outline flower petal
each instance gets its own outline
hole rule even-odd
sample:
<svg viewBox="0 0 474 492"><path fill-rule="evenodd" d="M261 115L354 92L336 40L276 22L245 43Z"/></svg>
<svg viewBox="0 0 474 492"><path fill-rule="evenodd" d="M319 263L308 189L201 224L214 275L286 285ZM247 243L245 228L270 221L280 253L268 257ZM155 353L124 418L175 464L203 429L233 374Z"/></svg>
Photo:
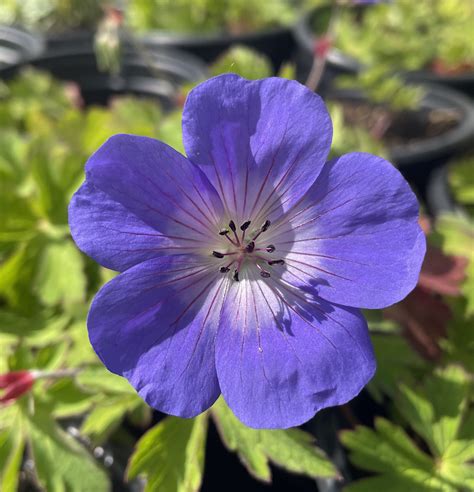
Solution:
<svg viewBox="0 0 474 492"><path fill-rule="evenodd" d="M202 83L189 94L183 113L183 140L188 157L202 168L220 195L231 218L235 220L260 220L275 217L287 210L306 192L318 175L328 154L332 138L332 127L330 118L321 98L297 82L278 78L249 81L235 75L222 75Z"/></svg>
<svg viewBox="0 0 474 492"><path fill-rule="evenodd" d="M216 364L219 382L224 398L237 417L248 426L258 428L285 428L302 424L322 408L346 402L356 396L374 373L375 363L366 323L358 311L333 305L315 297L310 293L299 292L272 279L268 281L247 278L231 286L225 302L216 340Z"/></svg>
<svg viewBox="0 0 474 492"><path fill-rule="evenodd" d="M382 308L397 302L404 298L416 285L425 251L425 237L418 223L418 204L415 196L401 174L388 162L381 158L361 153L351 153L327 163L317 181L299 205L292 210L279 223L272 226L269 242L275 245L277 254L285 259L286 271L281 275L291 284L311 286L326 300L344 305L367 308Z"/></svg>
<svg viewBox="0 0 474 492"><path fill-rule="evenodd" d="M215 274L203 260L186 255L154 258L133 267L116 277L102 288L93 301L88 319L89 336L94 349L109 370L127 378L149 405L161 411L183 417L192 417L209 408L220 394L215 368L214 355L214 340L220 311L227 280Z"/></svg>
<svg viewBox="0 0 474 492"><path fill-rule="evenodd" d="M153 229L118 202L113 200L106 194L86 181L74 195L69 206L69 222L72 236L78 247L86 254L105 267L119 271L123 271L130 267L153 257L158 256L159 248L176 245L173 240Z"/></svg>
<svg viewBox="0 0 474 492"><path fill-rule="evenodd" d="M168 246L165 254L178 253L189 250L190 244L197 247L209 243L209 238L214 239L219 231L218 221L222 215L222 205L216 192L203 173L183 156L162 142L149 138L130 135L115 135L106 141L88 161L86 167L87 181L99 190L108 195L110 199L117 202L149 226L179 243L170 253Z"/></svg>

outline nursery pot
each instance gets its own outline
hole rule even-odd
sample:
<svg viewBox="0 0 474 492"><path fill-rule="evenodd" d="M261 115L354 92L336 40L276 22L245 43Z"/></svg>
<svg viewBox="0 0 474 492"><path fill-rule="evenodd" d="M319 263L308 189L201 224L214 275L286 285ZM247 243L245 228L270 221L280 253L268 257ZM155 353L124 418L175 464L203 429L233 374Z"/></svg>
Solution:
<svg viewBox="0 0 474 492"><path fill-rule="evenodd" d="M161 46L183 50L196 56L208 63L212 62L227 50L237 44L244 45L268 56L276 73L284 62L290 59L294 46L294 41L290 28L280 27L241 34L220 33L199 35L200 34L184 34L161 31L148 32L143 38L148 46Z"/></svg>
<svg viewBox="0 0 474 492"><path fill-rule="evenodd" d="M81 42L72 41L54 49L49 49L41 56L31 61L31 65L39 69L47 71L60 80L75 82L79 87L85 104L107 104L110 98L116 95L127 94L157 99L165 110L173 108L176 104L176 98L179 92L179 88L184 84L201 80L206 78L205 66L197 59L191 55L175 50L157 50L152 53L147 51L146 57L141 55L135 48L128 44L123 46L120 73L112 74L98 70L94 49L91 41ZM13 75L21 67L17 65L4 71L0 75L7 78Z"/></svg>
<svg viewBox="0 0 474 492"><path fill-rule="evenodd" d="M450 188L449 181L449 166L446 165L433 170L428 177L426 189L426 201L428 210L431 216L436 217L444 213L454 213L460 210L461 208L456 202Z"/></svg>
<svg viewBox="0 0 474 492"><path fill-rule="evenodd" d="M424 70L417 71L405 72L404 75L407 81L416 83L429 84L438 84L462 92L469 97L474 98L474 71L467 71L463 73L448 75L449 74L444 75L438 74L432 71Z"/></svg>
<svg viewBox="0 0 474 492"><path fill-rule="evenodd" d="M13 27L0 25L0 68L5 67L19 63L25 62L40 55L44 48L44 43L41 37L25 31Z"/></svg>
<svg viewBox="0 0 474 492"><path fill-rule="evenodd" d="M228 49L238 43L254 49L269 57L276 72L284 62L290 59L294 46L294 42L291 29L286 27L280 27L236 35L228 33L202 34L191 34L162 31L151 31L138 37L140 43L144 45L150 52L160 52L164 49L181 50L197 57L207 63L211 63ZM93 33L82 31L76 31L47 37L48 49L56 50L72 44L92 45Z"/></svg>
<svg viewBox="0 0 474 492"><path fill-rule="evenodd" d="M417 187L421 194L425 196L428 179L433 170L443 166L448 160L466 150L474 146L474 105L466 96L441 86L425 86L425 94L417 110L395 113L391 126L385 134L392 137L386 141L390 156L390 160L396 165L404 176ZM332 92L329 98L340 102L355 105L367 105L370 109L384 106L369 103L367 98L361 92L354 90L340 90ZM443 116L455 118L448 126L439 128L434 130L426 125L432 125L432 118L436 115L438 119Z"/></svg>

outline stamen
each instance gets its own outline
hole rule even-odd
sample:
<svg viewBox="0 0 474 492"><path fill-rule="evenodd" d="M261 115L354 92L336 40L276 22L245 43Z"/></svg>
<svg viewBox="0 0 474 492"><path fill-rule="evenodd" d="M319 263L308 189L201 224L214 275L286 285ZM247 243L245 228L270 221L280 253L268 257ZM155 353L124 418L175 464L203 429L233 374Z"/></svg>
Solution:
<svg viewBox="0 0 474 492"><path fill-rule="evenodd" d="M266 247L266 252L271 253L273 253L275 250L276 249L274 245L271 244Z"/></svg>
<svg viewBox="0 0 474 492"><path fill-rule="evenodd" d="M235 281L239 281L239 271L236 269L235 269L233 274L233 278Z"/></svg>
<svg viewBox="0 0 474 492"><path fill-rule="evenodd" d="M278 260L272 260L268 261L268 264L271 265L283 265L285 263L284 260L280 259Z"/></svg>
<svg viewBox="0 0 474 492"><path fill-rule="evenodd" d="M228 223L229 227L233 233L236 241L237 246L238 245L240 245L240 241L236 231L237 230L236 227L235 222L232 220Z"/></svg>
<svg viewBox="0 0 474 492"><path fill-rule="evenodd" d="M271 224L270 220L267 219L262 225L259 232L251 239L256 240L263 232L267 231Z"/></svg>
<svg viewBox="0 0 474 492"><path fill-rule="evenodd" d="M235 251L226 253L221 253L217 251L213 251L212 254L214 257L219 258L223 258L226 256L236 255L239 253Z"/></svg>
<svg viewBox="0 0 474 492"><path fill-rule="evenodd" d="M251 241L246 247L246 252L251 253L253 252L255 248L255 244L254 241Z"/></svg>
<svg viewBox="0 0 474 492"><path fill-rule="evenodd" d="M219 235L224 236L228 234L229 232L229 230L224 228L225 229L223 229L219 231Z"/></svg>
<svg viewBox="0 0 474 492"><path fill-rule="evenodd" d="M222 267L219 269L220 273L226 273L230 271L230 268L226 266L224 267Z"/></svg>
<svg viewBox="0 0 474 492"><path fill-rule="evenodd" d="M240 227L241 230L244 231L250 226L251 222L252 221L248 220L247 221L243 223Z"/></svg>
<svg viewBox="0 0 474 492"><path fill-rule="evenodd" d="M261 227L261 232L265 232L270 227L271 223L271 221L267 219Z"/></svg>
<svg viewBox="0 0 474 492"><path fill-rule="evenodd" d="M268 278L271 277L271 273L265 270L257 263L256 265L260 272L260 276L264 278Z"/></svg>

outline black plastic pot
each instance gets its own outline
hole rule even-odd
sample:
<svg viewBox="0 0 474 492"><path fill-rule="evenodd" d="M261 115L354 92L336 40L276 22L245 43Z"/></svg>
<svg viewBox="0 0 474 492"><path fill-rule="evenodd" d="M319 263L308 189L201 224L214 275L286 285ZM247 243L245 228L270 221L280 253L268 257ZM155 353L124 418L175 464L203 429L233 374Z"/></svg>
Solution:
<svg viewBox="0 0 474 492"><path fill-rule="evenodd" d="M41 37L19 29L8 26L0 26L0 68L6 67L15 64L25 62L40 55L44 49L44 42Z"/></svg>
<svg viewBox="0 0 474 492"><path fill-rule="evenodd" d="M294 48L294 40L290 28L282 27L237 35L227 34L212 34L206 35L180 34L168 32L151 32L144 36L144 40L148 44L180 49L188 52L199 57L208 63L213 61L228 49L234 45L239 44L247 46L261 52L269 58L276 72L285 61L289 60Z"/></svg>
<svg viewBox="0 0 474 492"><path fill-rule="evenodd" d="M91 42L83 43L69 42L55 49L50 49L42 56L32 60L30 64L36 68L50 72L54 76L62 80L75 82L80 87L82 98L86 104L107 104L110 98L116 95L129 94L157 99L165 110L170 109L175 106L180 87L184 84L201 80L206 78L206 68L198 59L188 54L174 50L166 50L147 52L146 57L139 54L137 50L129 45L124 46L120 73L114 75L98 70L95 54ZM17 72L21 65L16 65L0 72L0 77L9 78Z"/></svg>
<svg viewBox="0 0 474 492"><path fill-rule="evenodd" d="M167 49L175 49L184 51L193 55L208 63L212 62L233 45L240 44L250 47L268 56L272 63L274 70L277 71L284 62L290 59L294 49L294 39L290 28L282 27L238 35L226 34L184 34L161 31L153 31L139 37L139 41L152 52ZM48 37L47 41L48 49L56 51L61 50L70 45L90 46L94 35L88 32L77 31Z"/></svg>
<svg viewBox="0 0 474 492"><path fill-rule="evenodd" d="M421 102L419 110L415 112L406 112L403 116L403 120L398 123L409 129L410 120L421 116L432 110L446 109L460 114L460 121L456 126L437 136L417 140L410 143L393 145L389 147L390 159L400 170L405 177L417 187L421 194L425 195L428 178L433 170L443 166L451 158L474 146L474 105L466 96L444 87L432 85L425 88L425 95ZM329 99L338 101L365 102L368 100L359 91L351 90L340 90L331 92Z"/></svg>
<svg viewBox="0 0 474 492"><path fill-rule="evenodd" d="M460 211L462 209L456 202L450 188L448 176L449 170L449 166L442 166L432 171L428 177L426 189L426 200L428 211L432 217L436 217L446 212L453 213Z"/></svg>
<svg viewBox="0 0 474 492"><path fill-rule="evenodd" d="M471 71L455 75L440 75L430 71L413 71L411 72L406 72L404 75L407 81L415 83L430 84L436 84L445 86L456 90L462 92L469 97L474 98L474 71Z"/></svg>

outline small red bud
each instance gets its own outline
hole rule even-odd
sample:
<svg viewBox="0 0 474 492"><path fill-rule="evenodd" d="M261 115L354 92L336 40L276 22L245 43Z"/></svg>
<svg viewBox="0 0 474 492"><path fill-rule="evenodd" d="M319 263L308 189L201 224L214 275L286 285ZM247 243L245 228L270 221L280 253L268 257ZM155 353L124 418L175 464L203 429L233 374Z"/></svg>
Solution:
<svg viewBox="0 0 474 492"><path fill-rule="evenodd" d="M30 390L33 385L35 378L32 372L25 370L18 371L14 371L0 375L0 388L5 390L0 398L0 404L7 404L11 403Z"/></svg>
<svg viewBox="0 0 474 492"><path fill-rule="evenodd" d="M314 55L317 57L324 58L328 55L327 54L332 46L332 40L327 36L322 36L315 41L313 49L314 51Z"/></svg>

